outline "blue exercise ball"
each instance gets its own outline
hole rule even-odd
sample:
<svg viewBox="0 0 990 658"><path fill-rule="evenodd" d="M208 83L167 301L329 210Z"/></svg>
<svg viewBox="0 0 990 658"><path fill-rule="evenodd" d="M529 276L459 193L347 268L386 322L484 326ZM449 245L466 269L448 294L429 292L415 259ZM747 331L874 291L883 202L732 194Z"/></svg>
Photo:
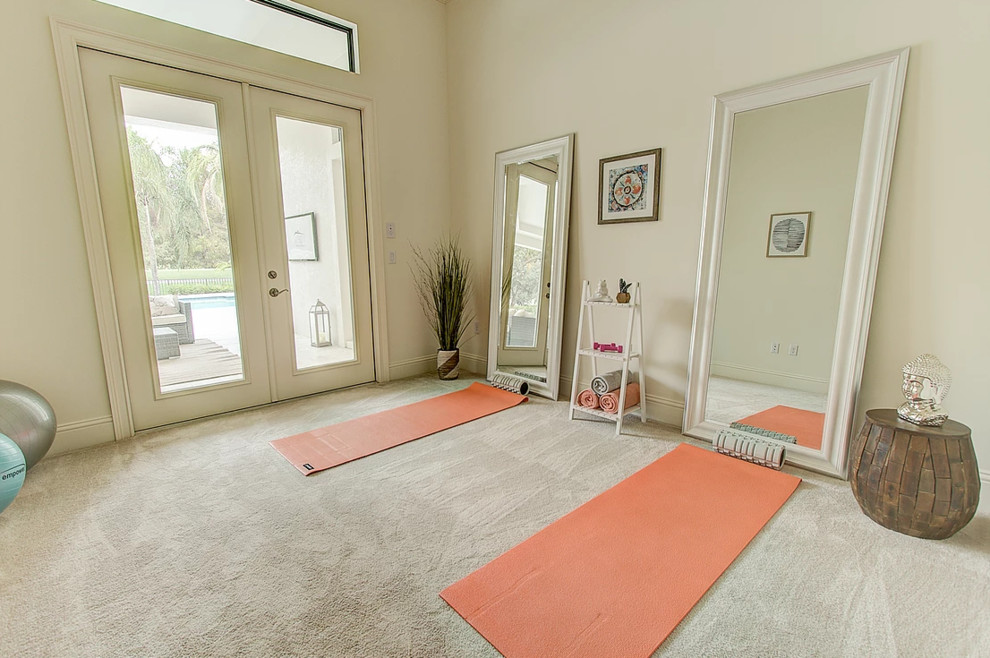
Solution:
<svg viewBox="0 0 990 658"><path fill-rule="evenodd" d="M17 444L4 434L0 434L0 512L7 508L18 494L23 484L27 468L24 456Z"/></svg>
<svg viewBox="0 0 990 658"><path fill-rule="evenodd" d="M45 398L31 388L14 382L0 380L0 432L15 442L23 454L28 470L44 457L53 443L56 431L56 420L54 411Z"/></svg>

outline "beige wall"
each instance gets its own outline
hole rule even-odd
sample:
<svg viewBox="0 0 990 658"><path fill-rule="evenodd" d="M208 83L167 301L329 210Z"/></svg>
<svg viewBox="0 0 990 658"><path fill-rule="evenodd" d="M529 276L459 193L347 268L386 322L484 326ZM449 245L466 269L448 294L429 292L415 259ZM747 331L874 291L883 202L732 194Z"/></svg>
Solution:
<svg viewBox="0 0 990 658"><path fill-rule="evenodd" d="M990 469L990 411L983 400L989 388L990 343L984 330L990 320L990 260L985 255L990 229L982 193L990 177L990 88L985 83L985 63L990 60L990 4L982 0L838 0L826 3L654 0L543 0L455 0L447 5L448 59L453 222L478 267L480 288L487 289L491 237L492 171L495 152L573 131L577 134L565 328L563 373L571 370L581 279L639 279L644 285L647 373L653 414L679 426L685 385L712 98L716 94L907 46L912 46L859 410L894 406L901 400L899 367L920 352L933 351L952 369L956 380L945 405L953 417L970 425L984 471ZM596 204L599 158L664 146L662 217L658 223L597 227ZM483 355L484 335L464 347ZM483 327L489 310L482 299L477 308Z"/></svg>
<svg viewBox="0 0 990 658"><path fill-rule="evenodd" d="M864 121L868 87L860 87L738 114L734 119L711 361L711 374L826 394L831 365L843 270ZM770 214L812 212L804 257L767 257ZM779 343L779 353L771 354L770 343ZM789 345L798 345L798 355L790 356Z"/></svg>
<svg viewBox="0 0 990 658"><path fill-rule="evenodd" d="M308 0L313 7L359 23L362 73L357 76L181 28L87 0L38 0L31 2L4 2L0 33L4 66L4 103L0 104L0 125L4 126L0 176L0 262L6 283L0 334L0 379L18 381L39 391L52 403L60 422L55 451L111 439L110 413L93 300L49 23L53 15L224 59L370 97L376 101L382 220L396 223L400 239L387 241L387 248L398 251L399 264L386 267L388 334L393 376L422 371L435 347L419 313L406 264L408 238L431 243L449 224L448 148L444 6L428 0Z"/></svg>

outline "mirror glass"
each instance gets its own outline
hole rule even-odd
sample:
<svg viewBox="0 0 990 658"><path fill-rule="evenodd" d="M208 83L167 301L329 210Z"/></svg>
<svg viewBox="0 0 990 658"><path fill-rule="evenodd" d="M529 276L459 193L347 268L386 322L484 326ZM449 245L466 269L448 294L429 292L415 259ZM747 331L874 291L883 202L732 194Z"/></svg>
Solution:
<svg viewBox="0 0 990 658"><path fill-rule="evenodd" d="M563 281L566 261L568 212L570 192L572 136L560 138L496 154L494 223L492 269L492 303L489 335L488 378L497 374L524 381L532 392L556 399L558 394Z"/></svg>
<svg viewBox="0 0 990 658"><path fill-rule="evenodd" d="M722 235L722 245L705 416L707 420L820 451L846 251L866 107L868 87L862 86L739 113L734 118Z"/></svg>
<svg viewBox="0 0 990 658"><path fill-rule="evenodd" d="M906 49L715 97L702 238L683 433L712 441L720 431L783 445L788 462L844 478L847 446L863 364L886 199L908 55Z"/></svg>

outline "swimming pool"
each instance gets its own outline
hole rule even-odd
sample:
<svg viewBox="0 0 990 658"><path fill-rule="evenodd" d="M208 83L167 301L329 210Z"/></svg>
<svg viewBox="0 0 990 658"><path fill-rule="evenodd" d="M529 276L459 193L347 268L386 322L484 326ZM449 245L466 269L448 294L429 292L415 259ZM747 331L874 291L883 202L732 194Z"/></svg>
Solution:
<svg viewBox="0 0 990 658"><path fill-rule="evenodd" d="M179 295L181 301L190 303L194 311L202 309L233 308L237 306L234 293L214 293L210 294L188 295Z"/></svg>
<svg viewBox="0 0 990 658"><path fill-rule="evenodd" d="M235 354L241 354L236 305L234 293L215 293L213 294L189 295L178 296L180 300L191 304L195 337L212 341Z"/></svg>

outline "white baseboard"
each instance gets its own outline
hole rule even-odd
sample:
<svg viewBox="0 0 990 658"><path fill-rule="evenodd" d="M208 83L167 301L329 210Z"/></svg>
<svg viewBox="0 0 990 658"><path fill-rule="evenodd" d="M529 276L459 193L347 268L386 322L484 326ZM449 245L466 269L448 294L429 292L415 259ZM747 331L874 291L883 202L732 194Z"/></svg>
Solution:
<svg viewBox="0 0 990 658"><path fill-rule="evenodd" d="M460 354L460 364L462 369L473 374L483 376L487 376L487 355L479 355L466 352L462 350Z"/></svg>
<svg viewBox="0 0 990 658"><path fill-rule="evenodd" d="M436 372L436 353L424 356L390 363L389 368L390 380L402 379ZM462 371L484 376L487 371L487 357L460 351L460 366Z"/></svg>
<svg viewBox="0 0 990 658"><path fill-rule="evenodd" d="M746 365L723 362L712 362L710 368L711 374L724 377L801 390L816 393L826 394L828 389L828 380L824 379L791 373L751 367Z"/></svg>
<svg viewBox="0 0 990 658"><path fill-rule="evenodd" d="M100 444L113 442L115 438L112 417L107 416L84 420L58 424L53 445L47 456L53 456Z"/></svg>
<svg viewBox="0 0 990 658"><path fill-rule="evenodd" d="M390 380L402 379L416 376L436 371L436 353L428 355L396 362L394 361L389 364L389 372Z"/></svg>
<svg viewBox="0 0 990 658"><path fill-rule="evenodd" d="M683 400L678 400L647 393L646 397L646 414L648 419L677 428L679 432L683 422L684 404ZM564 399L569 401L571 390L572 378L561 376L560 396ZM579 391L590 387L590 380L586 382L579 382Z"/></svg>

